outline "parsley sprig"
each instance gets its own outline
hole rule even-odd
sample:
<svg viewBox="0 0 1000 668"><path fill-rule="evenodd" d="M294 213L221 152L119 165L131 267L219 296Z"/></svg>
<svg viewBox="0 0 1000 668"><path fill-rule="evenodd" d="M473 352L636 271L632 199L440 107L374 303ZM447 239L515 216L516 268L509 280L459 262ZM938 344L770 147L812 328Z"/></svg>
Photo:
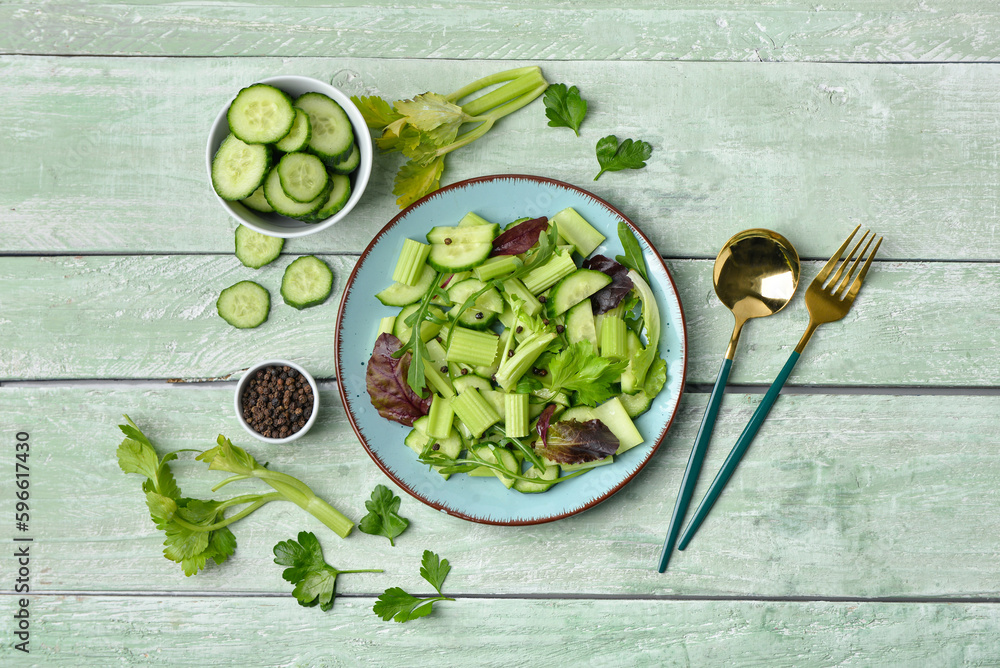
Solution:
<svg viewBox="0 0 1000 668"><path fill-rule="evenodd" d="M564 84L551 84L546 91L543 100L545 107L545 112L550 127L566 127L572 129L579 137L579 128L587 113L588 106L586 101L580 96L578 88L574 86L568 87Z"/></svg>
<svg viewBox="0 0 1000 668"><path fill-rule="evenodd" d="M285 580L295 585L293 595L302 607L313 607L317 605L324 611L331 609L334 603L337 575L353 573L382 573L382 569L339 570L326 563L319 541L313 533L303 531L298 534L297 540L291 539L279 542L273 549L276 564L289 567L283 571L282 576Z"/></svg>
<svg viewBox="0 0 1000 668"><path fill-rule="evenodd" d="M651 157L652 147L649 143L641 140L625 139L619 144L618 138L614 135L610 135L598 140L596 147L596 155L601 168L598 174L593 178L596 182L605 171L618 171L626 169L638 169L646 166L646 161Z"/></svg>
<svg viewBox="0 0 1000 668"><path fill-rule="evenodd" d="M359 530L367 534L384 536L389 539L391 546L394 546L394 539L409 527L409 520L400 516L398 512L401 504L401 499L385 486L379 483L374 489L369 500L364 503L369 512L358 524Z"/></svg>
<svg viewBox="0 0 1000 668"><path fill-rule="evenodd" d="M443 559L429 550L424 550L420 572L424 580L431 584L437 592L437 596L422 598L411 595L399 587L391 587L379 596L373 607L373 611L385 621L393 620L402 623L430 614L434 603L442 601L454 601L455 599L443 595L442 588L445 579L450 571L451 567L447 559Z"/></svg>

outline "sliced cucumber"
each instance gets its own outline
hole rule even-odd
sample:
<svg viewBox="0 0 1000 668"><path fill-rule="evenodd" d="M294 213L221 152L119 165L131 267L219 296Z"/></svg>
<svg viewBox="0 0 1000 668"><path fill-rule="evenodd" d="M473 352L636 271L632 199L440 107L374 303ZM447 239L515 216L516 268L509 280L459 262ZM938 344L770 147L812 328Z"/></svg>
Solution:
<svg viewBox="0 0 1000 668"><path fill-rule="evenodd" d="M297 217L306 216L319 210L328 197L326 191L311 202L305 203L297 202L289 197L282 188L277 168L272 168L264 183L264 194L269 205L279 214L291 217Z"/></svg>
<svg viewBox="0 0 1000 668"><path fill-rule="evenodd" d="M284 244L284 238L268 236L251 229L243 225L239 225L235 232L235 254L244 266L256 269L264 266L275 260L279 256Z"/></svg>
<svg viewBox="0 0 1000 668"><path fill-rule="evenodd" d="M295 117L291 128L288 133L275 144L275 148L282 152L289 153L305 150L311 136L311 127L308 115L301 109L295 108Z"/></svg>
<svg viewBox="0 0 1000 668"><path fill-rule="evenodd" d="M259 186L249 197L240 200L242 204L253 210L263 213L270 213L275 210L268 203L264 194L263 186Z"/></svg>
<svg viewBox="0 0 1000 668"><path fill-rule="evenodd" d="M618 397L627 414L630 418L634 418L649 410L652 403L652 398L645 391L641 390L634 394L622 394Z"/></svg>
<svg viewBox="0 0 1000 668"><path fill-rule="evenodd" d="M286 304L298 309L302 309L320 304L328 298L332 290L333 280L333 274L328 265L320 259L311 255L298 258L289 264L284 273L281 288L281 294Z"/></svg>
<svg viewBox="0 0 1000 668"><path fill-rule="evenodd" d="M360 164L360 149L355 142L349 156L342 161L334 162L329 166L333 173L346 175L356 170Z"/></svg>
<svg viewBox="0 0 1000 668"><path fill-rule="evenodd" d="M496 288L490 288L477 298L475 302L458 317L458 321L465 326L477 329L484 329L490 326L504 308L504 302ZM450 286L448 290L449 300L458 308L472 295L487 287L483 282L474 278L468 278ZM455 310L448 313L451 315Z"/></svg>
<svg viewBox="0 0 1000 668"><path fill-rule="evenodd" d="M561 314L611 283L612 279L609 275L599 271L588 269L578 269L561 280L552 290L547 300L550 317Z"/></svg>
<svg viewBox="0 0 1000 668"><path fill-rule="evenodd" d="M396 282L375 295L383 305L402 307L418 301L429 289L437 274L430 266L425 265L415 285L411 286Z"/></svg>
<svg viewBox="0 0 1000 668"><path fill-rule="evenodd" d="M468 225L456 227L452 226L441 226L433 227L426 235L427 240L431 243L450 245L457 244L480 243L491 243L495 237L498 225L488 223L481 225Z"/></svg>
<svg viewBox="0 0 1000 668"><path fill-rule="evenodd" d="M568 343L574 343L582 341L587 341L591 343L594 351L598 351L598 340L591 300L585 299L566 311L566 320L565 324Z"/></svg>
<svg viewBox="0 0 1000 668"><path fill-rule="evenodd" d="M271 152L268 146L247 144L231 133L222 142L213 159L211 176L214 189L218 195L224 199L232 201L241 200L249 197L260 187L268 173L271 163Z"/></svg>
<svg viewBox="0 0 1000 668"><path fill-rule="evenodd" d="M291 129L295 118L295 112L291 100L287 94L272 86L265 84L255 84L241 90L231 104L227 114L227 119L231 132L240 139L249 144L257 144L274 143L286 136Z"/></svg>
<svg viewBox="0 0 1000 668"><path fill-rule="evenodd" d="M270 296L267 290L255 282L251 281L241 281L221 291L217 303L217 312L225 321L234 327L242 329L254 328L264 323L268 317L270 306Z"/></svg>
<svg viewBox="0 0 1000 668"><path fill-rule="evenodd" d="M351 195L350 181L348 177L337 174L330 175L329 186L329 193L325 203L315 212L306 216L298 217L304 222L313 223L320 222L340 211L346 204Z"/></svg>
<svg viewBox="0 0 1000 668"><path fill-rule="evenodd" d="M350 120L346 113L334 100L320 93L313 92L297 97L294 105L308 114L312 132L308 144L309 150L329 164L333 164L348 159L354 144L354 133Z"/></svg>
<svg viewBox="0 0 1000 668"><path fill-rule="evenodd" d="M447 272L456 272L468 270L479 264L487 258L492 251L493 247L491 241L481 243L432 243L427 262L436 270ZM463 229L479 229L473 227Z"/></svg>
<svg viewBox="0 0 1000 668"><path fill-rule="evenodd" d="M517 491L524 493L541 493L546 491L551 488L554 483L548 482L556 479L559 474L559 466L555 464L550 464L545 467L545 471L541 472L538 468L533 466L524 471L523 476L530 478L537 479L538 482L519 479L515 481L513 488Z"/></svg>
<svg viewBox="0 0 1000 668"><path fill-rule="evenodd" d="M396 319L393 333L399 340L404 342L408 341L412 333L412 327L406 324L406 319L420 307L417 304L413 303L402 308ZM420 333L422 341L427 342L434 338L441 331L442 325L436 322L425 320L421 325ZM445 317L443 312L436 307L432 307L428 310L437 318L442 319Z"/></svg>
<svg viewBox="0 0 1000 668"><path fill-rule="evenodd" d="M276 166L282 189L288 197L297 202L304 203L312 202L326 189L329 179L324 163L316 156L308 153L298 152L285 154Z"/></svg>

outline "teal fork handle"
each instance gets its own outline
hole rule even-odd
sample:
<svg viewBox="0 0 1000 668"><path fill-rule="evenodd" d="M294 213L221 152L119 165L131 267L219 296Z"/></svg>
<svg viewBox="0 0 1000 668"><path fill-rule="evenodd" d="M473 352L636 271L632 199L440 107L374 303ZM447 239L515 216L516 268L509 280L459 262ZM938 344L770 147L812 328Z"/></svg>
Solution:
<svg viewBox="0 0 1000 668"><path fill-rule="evenodd" d="M659 559L658 572L664 573L676 542L700 472L730 372L733 360L725 358L710 396L702 421L689 457L675 504L668 531Z"/></svg>
<svg viewBox="0 0 1000 668"><path fill-rule="evenodd" d="M678 549L684 550L722 492L760 428L778 397L782 388L800 356L800 351L794 351L770 387L734 446L701 502L692 519L681 536Z"/></svg>

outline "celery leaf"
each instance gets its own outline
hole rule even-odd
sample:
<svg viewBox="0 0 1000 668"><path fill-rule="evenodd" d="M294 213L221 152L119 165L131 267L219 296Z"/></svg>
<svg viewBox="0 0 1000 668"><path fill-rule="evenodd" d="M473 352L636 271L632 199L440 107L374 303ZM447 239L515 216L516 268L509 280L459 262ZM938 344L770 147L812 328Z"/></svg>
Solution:
<svg viewBox="0 0 1000 668"><path fill-rule="evenodd" d="M301 606L306 607L320 606L321 610L326 611L332 608L335 596L335 588L338 575L345 573L383 572L379 569L349 570L339 570L326 563L319 541L312 532L300 532L295 540L280 541L273 549L276 564L289 567L283 571L282 576L285 580L295 585L293 595Z"/></svg>

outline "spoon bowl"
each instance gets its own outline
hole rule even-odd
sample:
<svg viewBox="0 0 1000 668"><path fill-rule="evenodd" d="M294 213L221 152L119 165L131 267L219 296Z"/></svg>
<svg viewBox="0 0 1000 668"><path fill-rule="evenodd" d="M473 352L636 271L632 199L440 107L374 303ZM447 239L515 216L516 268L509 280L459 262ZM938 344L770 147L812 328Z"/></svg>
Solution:
<svg viewBox="0 0 1000 668"><path fill-rule="evenodd" d="M718 298L734 314L735 324L722 366L714 386L685 471L659 562L658 572L664 572L675 544L701 468L730 371L741 331L747 320L771 315L783 309L791 299L797 287L800 271L799 257L791 243L784 236L769 230L757 228L743 231L730 238L719 253L714 266L713 281Z"/></svg>

